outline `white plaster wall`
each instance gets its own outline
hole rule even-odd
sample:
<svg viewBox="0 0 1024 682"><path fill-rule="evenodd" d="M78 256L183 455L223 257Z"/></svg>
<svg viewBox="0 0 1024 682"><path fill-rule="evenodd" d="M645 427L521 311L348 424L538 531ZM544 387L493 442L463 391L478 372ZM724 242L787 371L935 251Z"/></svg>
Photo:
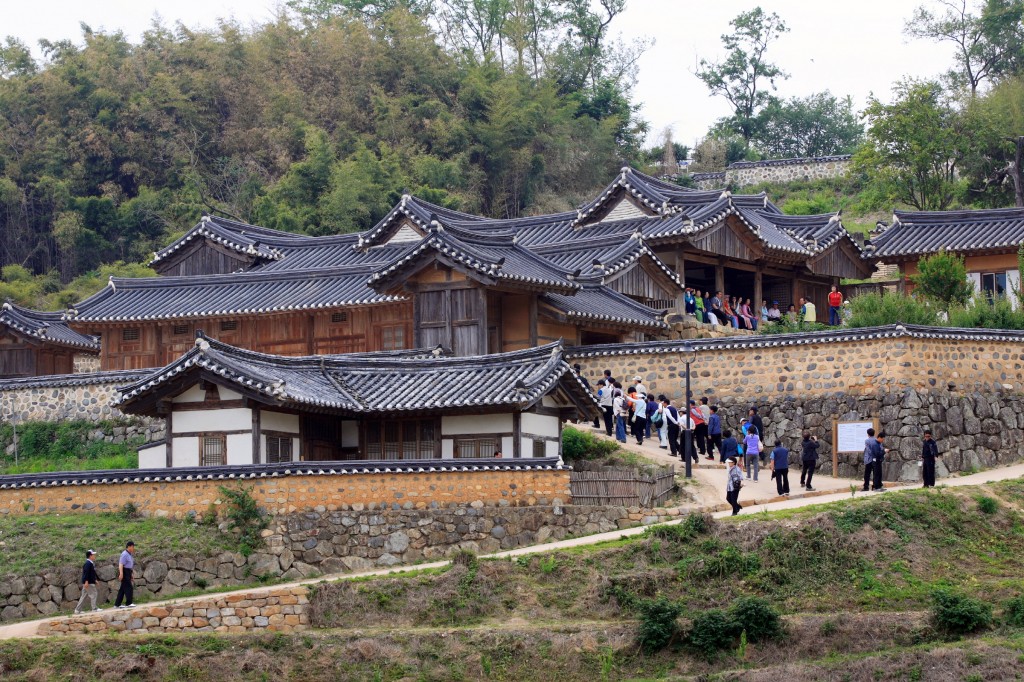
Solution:
<svg viewBox="0 0 1024 682"><path fill-rule="evenodd" d="M514 438L510 436L506 436L501 439L501 451L504 457L509 458L514 456Z"/></svg>
<svg viewBox="0 0 1024 682"><path fill-rule="evenodd" d="M222 387L218 387L218 392L221 400L237 400L243 398L242 394L226 388Z"/></svg>
<svg viewBox="0 0 1024 682"><path fill-rule="evenodd" d="M163 442L156 445L144 448L140 448L138 452L139 456L139 469L166 468L166 446Z"/></svg>
<svg viewBox="0 0 1024 682"><path fill-rule="evenodd" d="M352 421L342 421L342 447L359 447L359 435L358 422Z"/></svg>
<svg viewBox="0 0 1024 682"><path fill-rule="evenodd" d="M260 428L271 431L277 431L289 433L300 433L300 419L299 415L276 412L265 410L261 410L260 415Z"/></svg>
<svg viewBox="0 0 1024 682"><path fill-rule="evenodd" d="M560 443L557 441L546 441L546 451L545 453L547 457L560 457Z"/></svg>
<svg viewBox="0 0 1024 682"><path fill-rule="evenodd" d="M454 440L450 438L443 438L441 442L441 449L442 459L454 459Z"/></svg>
<svg viewBox="0 0 1024 682"><path fill-rule="evenodd" d="M231 409L184 411L174 412L172 423L174 433L201 432L205 431L218 432L247 429L251 431L252 423L252 417L251 410L247 408L235 408Z"/></svg>
<svg viewBox="0 0 1024 682"><path fill-rule="evenodd" d="M526 413L521 414L521 430L523 434L538 435L552 437L559 437L559 421L558 417Z"/></svg>
<svg viewBox="0 0 1024 682"><path fill-rule="evenodd" d="M252 431L244 434L229 434L226 438L227 453L226 462L229 465L239 465L252 464Z"/></svg>
<svg viewBox="0 0 1024 682"><path fill-rule="evenodd" d="M521 443L520 458L531 458L533 451L533 439L524 435L521 439Z"/></svg>
<svg viewBox="0 0 1024 682"><path fill-rule="evenodd" d="M442 435L487 434L500 433L509 433L513 431L513 418L511 414L488 414L484 415L469 415L447 416L442 417L441 428Z"/></svg>
<svg viewBox="0 0 1024 682"><path fill-rule="evenodd" d="M202 402L205 398L205 391L201 390L198 384L194 384L185 391L172 399L172 403Z"/></svg>
<svg viewBox="0 0 1024 682"><path fill-rule="evenodd" d="M195 467L199 465L199 441L198 437L192 436L187 437L175 437L173 440L173 459L172 463L174 467Z"/></svg>

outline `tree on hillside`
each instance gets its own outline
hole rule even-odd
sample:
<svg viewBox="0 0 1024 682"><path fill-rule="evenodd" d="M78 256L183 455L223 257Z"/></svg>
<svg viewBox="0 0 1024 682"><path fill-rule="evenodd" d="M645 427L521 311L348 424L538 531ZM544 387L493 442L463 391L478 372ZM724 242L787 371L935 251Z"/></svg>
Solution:
<svg viewBox="0 0 1024 682"><path fill-rule="evenodd" d="M933 0L932 4L919 6L905 26L905 32L913 37L951 43L955 46L956 67L948 73L954 86L966 86L974 98L982 82L1017 69L1024 64L1024 0L983 0L972 10L967 0Z"/></svg>
<svg viewBox="0 0 1024 682"><path fill-rule="evenodd" d="M795 97L786 101L772 100L759 115L754 145L758 152L768 158L810 157L852 153L862 140L864 129L853 109L852 100L848 97L841 99L826 91L802 98Z"/></svg>
<svg viewBox="0 0 1024 682"><path fill-rule="evenodd" d="M958 167L971 145L971 134L961 113L943 99L942 89L937 83L905 81L897 86L895 102L886 105L872 96L865 111L869 121L867 141L854 156L854 167L865 174L872 183L889 194L891 200L901 202L922 210L941 210L949 208L965 192L965 183L958 178Z"/></svg>
<svg viewBox="0 0 1024 682"><path fill-rule="evenodd" d="M324 21L332 17L349 15L371 21L381 19L385 14L394 10L402 10L421 15L427 14L432 5L432 0L287 0L286 5L308 21Z"/></svg>
<svg viewBox="0 0 1024 682"><path fill-rule="evenodd" d="M973 286L968 279L964 259L942 249L934 254L920 259L918 263L918 273L911 276L911 281L916 285L915 293L937 301L942 304L943 309L947 310L954 305L965 306L973 293Z"/></svg>
<svg viewBox="0 0 1024 682"><path fill-rule="evenodd" d="M728 100L734 111L733 115L726 120L728 126L749 143L756 133L757 115L772 99L769 88L774 91L777 79L785 79L789 77L782 69L766 60L767 48L789 29L777 13L767 14L759 6L753 10L740 14L731 21L732 31L721 36L722 44L728 52L724 60L717 62L702 59L696 75L706 85L713 95L721 96Z"/></svg>
<svg viewBox="0 0 1024 682"><path fill-rule="evenodd" d="M975 132L978 141L973 147L964 164L965 173L971 178L972 189L987 204L998 207L1012 203L1024 208L1024 76L1014 76L1001 81L989 92L972 100L966 110L968 125Z"/></svg>

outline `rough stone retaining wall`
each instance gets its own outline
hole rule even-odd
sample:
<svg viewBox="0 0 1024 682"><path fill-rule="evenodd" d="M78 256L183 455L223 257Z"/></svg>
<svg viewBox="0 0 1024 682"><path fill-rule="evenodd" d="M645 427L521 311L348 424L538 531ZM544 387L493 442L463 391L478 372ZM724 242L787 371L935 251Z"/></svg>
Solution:
<svg viewBox="0 0 1024 682"><path fill-rule="evenodd" d="M77 374L0 380L0 413L6 421L14 418L19 422L36 421L84 420L97 422L107 420L126 419L125 415L111 405L111 400L116 394L116 388L131 382L144 373L128 371L124 372L104 372L93 374Z"/></svg>
<svg viewBox="0 0 1024 682"><path fill-rule="evenodd" d="M828 157L783 159L754 162L736 162L729 165L723 175L719 173L693 173L696 186L703 190L720 189L726 186L737 188L765 183L779 183L832 178L845 176L849 169L851 155L840 155Z"/></svg>
<svg viewBox="0 0 1024 682"><path fill-rule="evenodd" d="M248 487L259 505L274 516L321 508L326 511L337 511L359 504L369 508L389 508L393 505L408 509L424 509L433 504L467 503L478 501L491 504L530 505L560 504L571 500L570 473L567 469L534 469L420 473L407 472L387 474L373 473L326 474L310 476L296 475L251 479L239 482L216 479L50 486L33 488L11 488L0 490L0 514L77 513L118 508L131 501L141 513L164 517L184 518L190 514L203 514L224 502L219 487L223 485Z"/></svg>
<svg viewBox="0 0 1024 682"><path fill-rule="evenodd" d="M939 474L1024 460L1024 341L1014 337L986 339L982 331L957 338L917 338L907 335L848 332L806 336L793 340L752 337L749 342L736 338L693 342L700 352L691 366L691 388L696 399L706 395L712 404L719 403L726 428L736 429L750 406L758 406L765 425L765 439L770 445L779 436L790 449L798 447L802 430L808 428L823 442L821 453L824 472L831 473L833 420L856 421L877 418L890 436L886 445L893 450L885 467L886 479L917 480L921 432L931 427L944 457L938 468ZM684 395L685 368L676 343L650 344L642 353L623 354L616 345L583 350L575 359L592 382L607 368L624 383L638 374L651 391L668 395L679 405ZM862 470L856 453L841 458L839 474L856 477Z"/></svg>
<svg viewBox="0 0 1024 682"><path fill-rule="evenodd" d="M39 627L38 634L45 636L76 634L122 632L143 633L218 632L240 633L260 630L282 632L290 632L309 629L308 587L295 587L263 590L246 593L200 598L179 604L138 608L80 615L67 620L47 621Z"/></svg>
<svg viewBox="0 0 1024 682"><path fill-rule="evenodd" d="M248 557L228 551L212 557L146 557L144 544L139 545L135 590L138 598L164 598L184 590L238 584L265 576L290 580L439 559L460 550L486 553L623 528L667 521L680 515L679 508L652 509L566 505L529 507L491 506L475 503L423 510L352 508L336 511L319 511L278 517L264 534L265 546ZM31 576L0 578L0 621L72 611L80 595L80 567L76 565ZM113 599L118 587L115 555L98 563L98 603ZM131 622L136 616L128 620L108 618L93 630L129 627L109 624ZM89 624L101 622L86 616L74 623ZM170 613L164 617L194 617ZM82 632L80 628L62 631Z"/></svg>

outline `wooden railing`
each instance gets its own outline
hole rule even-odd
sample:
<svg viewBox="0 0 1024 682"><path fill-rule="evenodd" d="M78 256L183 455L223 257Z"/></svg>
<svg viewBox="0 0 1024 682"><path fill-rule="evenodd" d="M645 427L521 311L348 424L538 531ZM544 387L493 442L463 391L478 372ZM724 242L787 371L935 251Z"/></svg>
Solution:
<svg viewBox="0 0 1024 682"><path fill-rule="evenodd" d="M572 470L570 481L573 503L580 505L607 505L651 508L663 503L675 488L675 472L673 466L668 466L647 474L628 469Z"/></svg>

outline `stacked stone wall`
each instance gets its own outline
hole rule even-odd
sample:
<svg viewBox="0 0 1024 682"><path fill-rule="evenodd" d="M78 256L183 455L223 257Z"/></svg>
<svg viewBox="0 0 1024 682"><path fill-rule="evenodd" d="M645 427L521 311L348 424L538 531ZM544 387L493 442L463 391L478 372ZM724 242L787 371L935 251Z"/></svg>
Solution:
<svg viewBox="0 0 1024 682"><path fill-rule="evenodd" d="M702 190L720 189L726 186L734 188L738 188L765 183L783 183L801 181L809 181L843 177L849 172L850 156L799 159L789 159L759 162L737 162L727 167L724 174L694 174L695 185Z"/></svg>
<svg viewBox="0 0 1024 682"><path fill-rule="evenodd" d="M89 354L79 353L74 355L73 360L73 373L78 374L99 372L101 368L99 356L94 354Z"/></svg>
<svg viewBox="0 0 1024 682"><path fill-rule="evenodd" d="M884 471L887 479L915 480L919 475L916 464L923 429L932 428L944 457L938 468L940 474L1024 460L1024 344L1016 341L898 337L833 341L822 340L743 348L736 344L700 351L691 367L691 390L696 398L708 397L710 404L720 404L724 425L735 430L750 406L757 406L765 424L765 440L770 444L780 437L789 448L797 448L805 427L820 438L823 470L832 472L833 420L854 421L876 419L890 436L887 446L893 449ZM588 378L598 378L606 368L622 381L640 375L651 392L667 394L678 406L684 397L685 367L677 350L652 351L628 355L582 356L576 358ZM855 477L861 469L857 453L840 456L838 473ZM760 337L755 344L771 343Z"/></svg>
<svg viewBox="0 0 1024 682"><path fill-rule="evenodd" d="M151 482L128 482L0 489L0 514L78 513L118 509L130 501L142 514L179 518L207 513L212 504L215 508L224 503L220 485L238 485L249 488L259 505L275 516L321 508L328 511L342 510L347 505L373 505L385 509L395 505L409 509L424 509L433 504L447 505L481 501L488 504L533 505L560 504L571 500L570 471L537 469L423 473L290 475L246 480L236 483L226 480L182 480Z"/></svg>
<svg viewBox="0 0 1024 682"><path fill-rule="evenodd" d="M359 504L337 511L314 511L277 517L264 533L264 546L247 557L235 552L224 552L212 557L196 556L147 557L144 543L139 542L135 588L137 599L164 598L185 590L240 584L262 576L290 580L440 559L460 550L488 553L556 540L666 521L679 515L679 509L559 505L527 507L475 503L417 510ZM70 612L80 596L80 566L74 565L33 575L0 577L0 621ZM101 605L114 597L118 587L115 551L98 561L98 601Z"/></svg>
<svg viewBox="0 0 1024 682"><path fill-rule="evenodd" d="M237 633L256 631L292 632L309 629L309 589L301 586L289 588L270 588L251 592L195 599L184 603L80 615L70 619L44 622L36 633L46 636L125 632L141 634L150 633L222 632Z"/></svg>
<svg viewBox="0 0 1024 682"><path fill-rule="evenodd" d="M66 375L69 381L62 386L57 379L37 384L16 381L0 382L0 414L6 420L15 419L20 423L31 421L83 420L97 422L108 420L124 420L126 416L114 407L111 401L117 394L116 388L127 383L124 379L78 384L79 379L72 375Z"/></svg>

